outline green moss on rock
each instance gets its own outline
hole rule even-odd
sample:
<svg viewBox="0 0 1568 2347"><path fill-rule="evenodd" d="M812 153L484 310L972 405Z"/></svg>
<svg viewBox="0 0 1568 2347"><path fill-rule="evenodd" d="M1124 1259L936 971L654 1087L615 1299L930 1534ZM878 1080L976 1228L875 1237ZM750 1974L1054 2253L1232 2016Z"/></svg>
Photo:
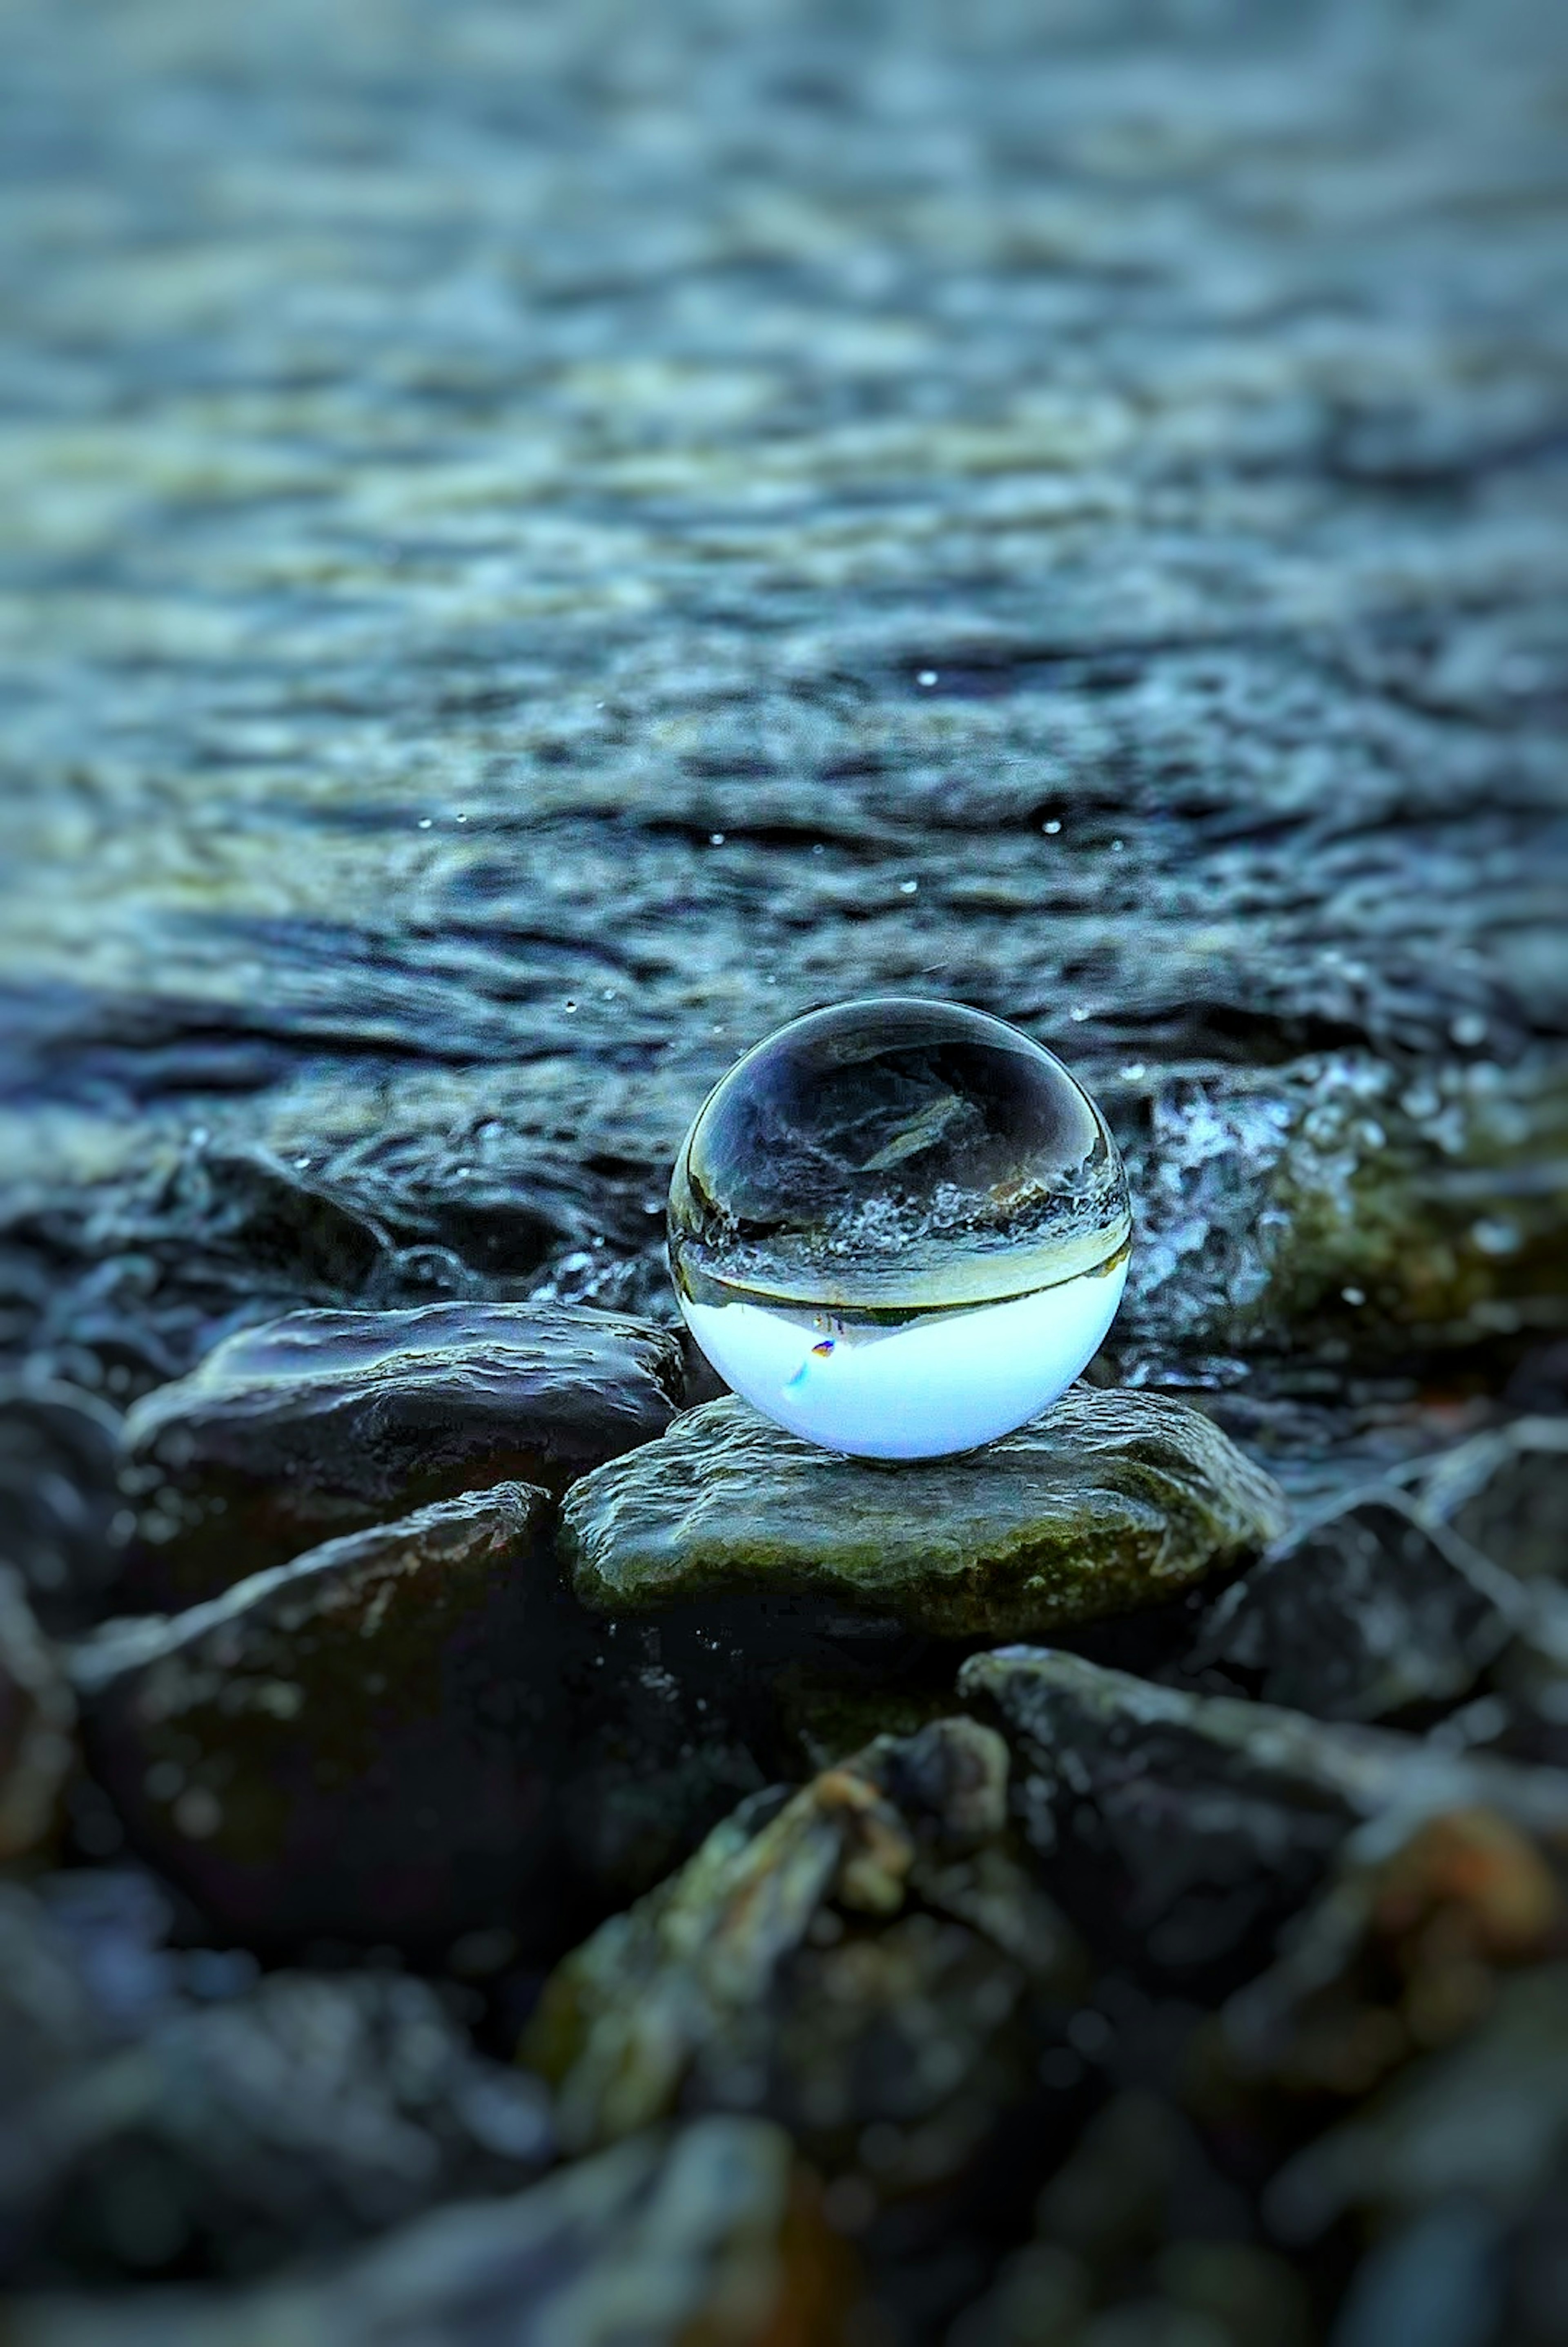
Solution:
<svg viewBox="0 0 1568 2347"><path fill-rule="evenodd" d="M1079 1388L1027 1427L973 1454L890 1467L832 1454L785 1432L732 1397L693 1410L658 1440L581 1479L566 1497L560 1536L577 1596L598 1612L637 1614L739 1590L804 1592L942 1637L1030 1635L1156 1602L1277 1538L1285 1527L1284 1501L1274 1483L1199 1411L1162 1395Z"/></svg>

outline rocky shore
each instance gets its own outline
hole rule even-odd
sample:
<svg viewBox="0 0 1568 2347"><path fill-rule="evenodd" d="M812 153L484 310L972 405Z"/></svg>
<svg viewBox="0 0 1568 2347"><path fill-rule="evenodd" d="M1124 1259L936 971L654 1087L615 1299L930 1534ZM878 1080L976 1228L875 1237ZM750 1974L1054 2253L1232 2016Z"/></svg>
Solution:
<svg viewBox="0 0 1568 2347"><path fill-rule="evenodd" d="M7 14L0 796L0 2342L21 2347L1553 2347L1568 2334L1568 948L1562 27L1530 0L1330 7L625 5L24 5ZM1102 1354L1050 1413L971 1456L889 1468L818 1451L728 1396L681 1330L663 1258L664 1189L686 1123L737 1053L798 1010L891 990L970 1001L1039 1036L1093 1088L1126 1158L1136 1225L1127 1299Z"/></svg>

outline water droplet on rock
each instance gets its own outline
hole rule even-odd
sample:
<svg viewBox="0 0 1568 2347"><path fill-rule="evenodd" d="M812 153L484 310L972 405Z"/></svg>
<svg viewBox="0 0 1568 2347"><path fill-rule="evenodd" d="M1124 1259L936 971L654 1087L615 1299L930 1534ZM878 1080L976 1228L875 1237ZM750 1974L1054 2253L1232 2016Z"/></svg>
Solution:
<svg viewBox="0 0 1568 2347"><path fill-rule="evenodd" d="M1124 1287L1132 1229L1127 1187L1116 1146L1094 1102L1054 1055L1002 1021L959 1005L898 998L843 1005L797 1020L746 1054L708 1095L678 1154L670 1193L670 1258L683 1312L702 1350L732 1388L780 1425L829 1449L871 1457L917 1459L970 1449L1013 1430L1055 1400L1099 1348Z"/></svg>

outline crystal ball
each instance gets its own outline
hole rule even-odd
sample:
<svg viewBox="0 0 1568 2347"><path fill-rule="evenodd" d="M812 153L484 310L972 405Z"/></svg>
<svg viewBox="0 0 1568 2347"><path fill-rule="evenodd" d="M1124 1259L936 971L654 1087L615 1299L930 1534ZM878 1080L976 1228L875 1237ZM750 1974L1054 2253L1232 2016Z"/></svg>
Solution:
<svg viewBox="0 0 1568 2347"><path fill-rule="evenodd" d="M708 1096L678 1152L669 1198L670 1264L683 1314L701 1350L730 1387L779 1425L831 1450L872 1458L915 1459L970 1450L1017 1427L1055 1400L1100 1347L1122 1296L1130 1249L1131 1209L1120 1153L1096 1105L1054 1054L1001 1020L960 1005L902 997L852 1002L802 1016L747 1052Z"/></svg>

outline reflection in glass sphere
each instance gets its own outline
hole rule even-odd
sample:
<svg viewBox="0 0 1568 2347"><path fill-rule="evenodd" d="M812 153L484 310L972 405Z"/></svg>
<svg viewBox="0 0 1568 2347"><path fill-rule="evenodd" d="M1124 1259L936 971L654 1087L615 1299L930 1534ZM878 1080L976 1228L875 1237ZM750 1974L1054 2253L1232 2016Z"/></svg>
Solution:
<svg viewBox="0 0 1568 2347"><path fill-rule="evenodd" d="M795 1020L741 1058L704 1102L677 1156L668 1204L671 1266L684 1316L704 1354L731 1387L778 1423L831 1450L876 1458L919 1458L967 1450L1012 1430L1054 1401L1098 1348L1122 1296L1130 1246L1131 1210L1119 1153L1095 1105L1054 1055L1003 1022L960 1005L887 998L838 1006Z"/></svg>

